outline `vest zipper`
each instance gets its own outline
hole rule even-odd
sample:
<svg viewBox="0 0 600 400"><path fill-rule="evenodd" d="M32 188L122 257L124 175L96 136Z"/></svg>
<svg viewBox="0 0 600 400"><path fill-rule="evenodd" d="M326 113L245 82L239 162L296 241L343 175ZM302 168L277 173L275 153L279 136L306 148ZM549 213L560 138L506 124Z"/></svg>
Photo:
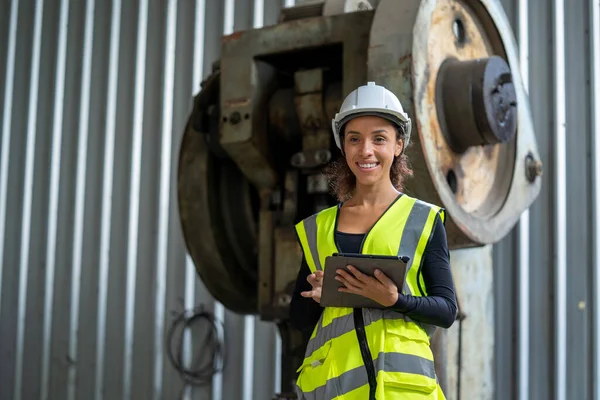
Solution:
<svg viewBox="0 0 600 400"><path fill-rule="evenodd" d="M364 321L361 308L355 308L353 313L355 328L360 350L367 374L369 386L369 400L375 400L375 394L377 385L375 368L368 344L365 332Z"/></svg>
<svg viewBox="0 0 600 400"><path fill-rule="evenodd" d="M353 311L353 316L356 333L362 358L366 369L369 386L369 400L376 400L375 396L377 384L376 377L376 372L366 336L364 323L364 319L362 313L362 308L355 308ZM386 209L365 235L360 245L359 253L362 253L364 244L365 241L370 232L377 223L398 200L404 194L400 193ZM339 203L334 224L334 232L337 231L340 210L343 203ZM335 241L335 234L334 237L334 242L339 253L340 250L339 245Z"/></svg>

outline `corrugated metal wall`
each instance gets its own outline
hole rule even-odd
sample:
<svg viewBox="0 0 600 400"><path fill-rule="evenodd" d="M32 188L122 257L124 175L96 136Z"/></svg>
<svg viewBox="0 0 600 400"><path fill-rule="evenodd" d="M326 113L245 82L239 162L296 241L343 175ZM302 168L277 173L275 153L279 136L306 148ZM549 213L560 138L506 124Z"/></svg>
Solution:
<svg viewBox="0 0 600 400"><path fill-rule="evenodd" d="M223 310L206 291L186 258L176 203L176 166L180 138L191 108L191 99L219 53L219 38L223 33L276 22L281 0L248 1L132 1L2 0L0 8L0 65L2 132L0 175L0 398L107 399L176 399L184 384L168 362L164 350L164 335L176 313L201 303L224 318L229 357L225 373L208 386L194 390L194 398L239 399L269 399L275 390L276 329L251 317L245 318ZM190 347L197 353L201 344L198 337Z"/></svg>
<svg viewBox="0 0 600 400"><path fill-rule="evenodd" d="M4 0L0 1L0 109L2 133L0 165L0 399L95 398L176 399L184 384L165 358L163 337L175 313L202 303L225 322L229 358L226 370L208 385L193 391L193 399L268 399L277 388L277 334L271 325L222 310L199 282L185 253L176 207L176 163L180 137L199 84L218 57L220 34L275 22L283 0L78 1L56 0ZM593 133L600 134L599 117L599 90L598 1L502 0L518 39L545 171L542 193L521 226L495 247L496 361L496 399L592 399L598 374L594 360L599 351L596 324L598 245L596 203L600 168ZM191 351L199 351L200 337L185 343Z"/></svg>
<svg viewBox="0 0 600 400"><path fill-rule="evenodd" d="M495 247L496 398L501 399L598 399L598 350L600 345L598 323L600 289L597 284L598 265L598 216L595 205L600 199L595 193L599 185L598 160L594 137L600 136L600 85L598 0L581 1L503 0L503 4L520 44L521 65L528 88L540 155L544 164L543 186L539 197L525 217L525 222Z"/></svg>

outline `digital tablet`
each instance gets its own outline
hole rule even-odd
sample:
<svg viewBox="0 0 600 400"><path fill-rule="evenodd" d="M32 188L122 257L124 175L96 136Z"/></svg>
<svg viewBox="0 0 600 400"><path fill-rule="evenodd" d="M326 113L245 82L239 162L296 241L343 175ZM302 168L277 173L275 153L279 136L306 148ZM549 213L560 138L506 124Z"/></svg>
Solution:
<svg viewBox="0 0 600 400"><path fill-rule="evenodd" d="M409 258L405 256L387 256L346 253L336 253L326 258L325 263L323 283L321 295L320 305L324 307L378 308L380 309L387 308L371 299L356 294L340 292L338 288L343 287L343 283L336 280L337 270L342 269L353 275L347 268L347 265L351 265L366 275L373 276L376 269L380 270L397 285L399 293L402 291L407 265Z"/></svg>

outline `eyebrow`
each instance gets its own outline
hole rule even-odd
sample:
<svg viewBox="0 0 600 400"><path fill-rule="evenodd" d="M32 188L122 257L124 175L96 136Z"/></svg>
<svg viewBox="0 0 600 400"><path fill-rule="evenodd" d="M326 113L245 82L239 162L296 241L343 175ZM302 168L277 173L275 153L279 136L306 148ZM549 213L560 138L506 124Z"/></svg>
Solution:
<svg viewBox="0 0 600 400"><path fill-rule="evenodd" d="M379 129L379 130L372 131L371 134L386 133L387 133L387 130L383 129ZM360 132L354 131L348 131L347 134L359 134L360 136Z"/></svg>

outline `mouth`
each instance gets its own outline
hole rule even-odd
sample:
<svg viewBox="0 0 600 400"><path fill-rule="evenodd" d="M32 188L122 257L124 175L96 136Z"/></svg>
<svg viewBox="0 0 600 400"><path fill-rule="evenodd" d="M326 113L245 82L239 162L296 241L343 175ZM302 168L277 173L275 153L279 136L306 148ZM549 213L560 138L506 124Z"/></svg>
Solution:
<svg viewBox="0 0 600 400"><path fill-rule="evenodd" d="M379 164L378 162L372 162L370 163L357 163L358 167L362 170L364 170L366 171L375 169Z"/></svg>

